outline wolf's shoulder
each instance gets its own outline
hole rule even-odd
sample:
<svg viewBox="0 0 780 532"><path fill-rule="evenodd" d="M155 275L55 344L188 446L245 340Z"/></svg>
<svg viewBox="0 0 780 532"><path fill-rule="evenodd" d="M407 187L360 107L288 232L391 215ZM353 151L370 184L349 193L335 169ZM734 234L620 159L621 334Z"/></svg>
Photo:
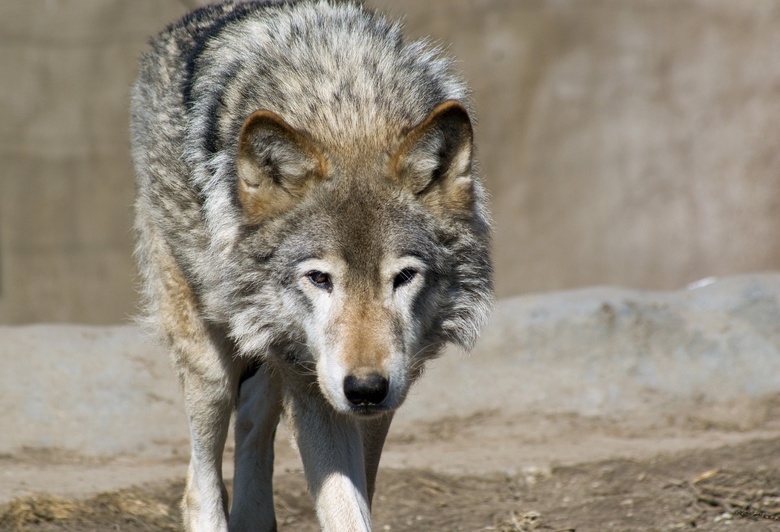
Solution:
<svg viewBox="0 0 780 532"><path fill-rule="evenodd" d="M149 42L150 48L146 56L191 59L199 53L210 39L219 34L222 29L247 17L256 15L269 7L278 3L265 1L251 2L238 2L230 0L221 3L206 5L189 12L177 20L169 24L161 31L152 37Z"/></svg>

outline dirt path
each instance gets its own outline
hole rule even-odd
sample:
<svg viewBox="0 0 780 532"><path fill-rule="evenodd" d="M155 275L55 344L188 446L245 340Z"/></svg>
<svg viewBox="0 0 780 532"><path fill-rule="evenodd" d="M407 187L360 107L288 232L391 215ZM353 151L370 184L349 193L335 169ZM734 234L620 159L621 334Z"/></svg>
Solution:
<svg viewBox="0 0 780 532"><path fill-rule="evenodd" d="M732 421L718 425L687 414L666 417L634 415L629 419L588 418L572 414L538 414L510 420L493 411L462 418L452 417L421 425L415 433L392 432L383 461L375 507L376 530L556 531L645 530L780 530L780 396L751 404L749 410L764 413L742 427ZM0 509L0 530L38 531L179 530L178 503L187 462L185 445L172 448L170 456L153 458L127 455L102 460L49 449L27 449L19 454L0 456L0 469L9 484L23 482L37 495L16 497ZM297 456L282 434L277 444L276 495L280 530L313 531L318 529ZM96 486L132 486L120 490L106 489L95 495ZM748 409L740 413L732 409L732 416L748 419ZM228 483L233 474L229 465L225 468ZM225 460L232 459L230 445Z"/></svg>
<svg viewBox="0 0 780 532"><path fill-rule="evenodd" d="M643 459L613 459L502 474L471 475L442 473L426 469L382 469L379 478L380 487L375 505L375 530L414 531L427 530L508 531L553 530L557 531L724 530L767 531L780 529L780 436L711 449L666 453ZM60 531L145 531L178 530L178 499L184 484L180 481L160 481L139 487L106 493L87 499L58 498L47 495L17 499L3 509L0 522L1 530ZM281 530L312 531L319 530L300 472L280 472L276 479L277 514Z"/></svg>

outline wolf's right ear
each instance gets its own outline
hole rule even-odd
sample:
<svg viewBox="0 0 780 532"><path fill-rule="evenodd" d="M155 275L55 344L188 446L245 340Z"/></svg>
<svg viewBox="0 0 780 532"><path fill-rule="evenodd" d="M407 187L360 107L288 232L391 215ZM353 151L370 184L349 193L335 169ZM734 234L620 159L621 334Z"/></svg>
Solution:
<svg viewBox="0 0 780 532"><path fill-rule="evenodd" d="M294 204L313 184L327 175L327 162L313 139L288 125L279 115L267 110L259 110L250 115L244 123L240 133L237 158L237 169L238 179L237 188L239 200L249 221L257 222L283 212Z"/></svg>
<svg viewBox="0 0 780 532"><path fill-rule="evenodd" d="M474 178L472 174L473 158L473 134L472 125L466 109L459 101L448 100L435 107L423 121L408 131L391 162L391 170L396 180L420 198L432 211L445 215L458 214L470 217L475 199Z"/></svg>

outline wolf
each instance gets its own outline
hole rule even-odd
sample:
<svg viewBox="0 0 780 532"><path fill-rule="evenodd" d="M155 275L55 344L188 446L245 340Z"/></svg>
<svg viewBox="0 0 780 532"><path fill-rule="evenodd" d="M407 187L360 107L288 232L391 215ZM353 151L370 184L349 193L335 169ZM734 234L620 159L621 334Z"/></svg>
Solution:
<svg viewBox="0 0 780 532"><path fill-rule="evenodd" d="M470 349L488 316L493 301L490 224L486 193L476 169L470 93L448 57L426 40L405 40L401 26L355 2L305 0L282 2L227 2L195 10L154 37L142 59L131 99L131 144L138 185L135 207L136 254L142 285L144 316L164 340L180 378L191 435L191 456L181 510L187 531L276 530L272 491L273 441L280 418L284 417L300 454L320 525L327 531L363 531L371 529L370 510L379 460L391 420L428 361L450 343ZM236 411L234 496L230 510L222 475L222 456L232 412Z"/></svg>

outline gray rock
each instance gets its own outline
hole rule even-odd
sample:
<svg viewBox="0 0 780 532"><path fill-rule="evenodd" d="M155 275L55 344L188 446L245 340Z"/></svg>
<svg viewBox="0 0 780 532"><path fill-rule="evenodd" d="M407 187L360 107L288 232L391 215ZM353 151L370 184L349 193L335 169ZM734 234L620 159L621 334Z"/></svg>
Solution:
<svg viewBox="0 0 780 532"><path fill-rule="evenodd" d="M584 415L611 415L672 405L698 405L758 398L780 392L780 273L727 278L701 288L666 293L600 288L526 296L500 301L490 324L471 355L451 351L432 364L396 418L399 431L420 420L427 421L498 409L504 416L532 412L572 412ZM88 454L153 453L187 442L188 435L179 387L165 352L135 327L38 326L0 327L0 454L26 447L54 447Z"/></svg>

